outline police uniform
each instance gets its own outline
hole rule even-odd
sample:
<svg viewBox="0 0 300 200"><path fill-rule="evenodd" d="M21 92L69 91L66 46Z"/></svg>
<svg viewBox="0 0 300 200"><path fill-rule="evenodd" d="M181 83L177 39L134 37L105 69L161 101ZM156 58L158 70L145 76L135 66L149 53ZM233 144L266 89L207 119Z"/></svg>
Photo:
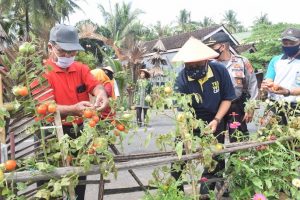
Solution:
<svg viewBox="0 0 300 200"><path fill-rule="evenodd" d="M244 110L245 104L244 104L247 99L256 99L258 96L258 91L257 80L252 66L248 59L238 55L232 55L229 61L216 61L224 64L230 75L230 77L234 87L234 91L237 98L233 101L230 108L228 112L224 118L225 125L227 126L234 120L240 122L241 124L237 129L246 134L248 132L246 123L243 119L245 114ZM235 142L236 138L230 136L230 142ZM229 129L230 135L236 130L234 129ZM237 115L233 117L232 114L234 111Z"/></svg>

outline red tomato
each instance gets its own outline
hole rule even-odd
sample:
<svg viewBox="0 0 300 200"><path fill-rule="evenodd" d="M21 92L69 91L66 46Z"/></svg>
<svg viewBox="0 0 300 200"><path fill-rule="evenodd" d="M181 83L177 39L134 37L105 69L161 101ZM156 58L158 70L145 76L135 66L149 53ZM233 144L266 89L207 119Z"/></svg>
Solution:
<svg viewBox="0 0 300 200"><path fill-rule="evenodd" d="M47 106L43 104L41 106L40 104L37 108L37 113L43 115L45 115L47 112Z"/></svg>
<svg viewBox="0 0 300 200"><path fill-rule="evenodd" d="M7 171L11 171L15 170L15 169L17 165L16 161L14 160L7 160L5 163L5 168Z"/></svg>
<svg viewBox="0 0 300 200"><path fill-rule="evenodd" d="M96 115L95 114L92 118L92 120L94 120L97 124L99 121L99 117Z"/></svg>
<svg viewBox="0 0 300 200"><path fill-rule="evenodd" d="M21 96L27 96L28 95L28 91L27 87L23 86L21 87L19 87L17 91L17 94Z"/></svg>
<svg viewBox="0 0 300 200"><path fill-rule="evenodd" d="M94 120L90 120L89 123L90 128L91 127L95 127L96 126L96 122Z"/></svg>
<svg viewBox="0 0 300 200"><path fill-rule="evenodd" d="M49 124L50 123L54 122L54 117L47 117L46 120Z"/></svg>
<svg viewBox="0 0 300 200"><path fill-rule="evenodd" d="M84 110L84 113L83 114L85 118L92 118L93 114L94 113L90 110Z"/></svg>
<svg viewBox="0 0 300 200"><path fill-rule="evenodd" d="M48 107L48 112L51 113L55 113L56 111L56 104L49 104Z"/></svg>
<svg viewBox="0 0 300 200"><path fill-rule="evenodd" d="M125 126L121 124L119 124L116 126L119 131L124 131L125 130Z"/></svg>

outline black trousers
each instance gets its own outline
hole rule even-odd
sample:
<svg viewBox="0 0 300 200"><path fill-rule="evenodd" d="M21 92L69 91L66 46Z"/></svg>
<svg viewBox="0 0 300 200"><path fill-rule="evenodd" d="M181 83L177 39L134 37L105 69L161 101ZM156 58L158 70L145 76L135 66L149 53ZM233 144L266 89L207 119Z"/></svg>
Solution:
<svg viewBox="0 0 300 200"><path fill-rule="evenodd" d="M220 172L225 169L225 161L221 156L217 156L214 158L217 162L217 164L214 170L212 171L207 171L209 170L205 168L203 173L202 176L207 178L209 179L214 178L221 177ZM220 124L219 124L215 133L213 134L215 135L218 142L219 143L224 144L224 134L220 134L223 130L224 132L224 122L225 121L221 120ZM185 163L181 164L180 166L181 170L179 171L175 171L173 165L174 167L174 163L172 163L171 166L171 176L172 176L176 179L174 180L179 180L181 176L183 168L185 167ZM208 184L201 184L200 190L200 194L208 194L208 190L213 190L215 186L215 183L210 183ZM201 137L201 132L199 129L195 129L197 130L194 130L194 135ZM179 190L184 191L183 183L177 187Z"/></svg>
<svg viewBox="0 0 300 200"><path fill-rule="evenodd" d="M146 117L148 108L136 107L137 125L138 124L140 126L142 126L142 122L144 122L144 125L146 125L145 122ZM143 121L142 118L142 110L143 112Z"/></svg>
<svg viewBox="0 0 300 200"><path fill-rule="evenodd" d="M80 130L84 129L83 128L83 124L80 124L76 130L75 130L73 126L63 126L63 130L64 134L67 134L73 139L77 138L80 134ZM86 185L77 185L75 188L75 195L77 196L76 200L84 200L85 193L86 187ZM44 184L48 182L49 181L38 181L37 184L38 187L43 185ZM82 180L86 180L86 176L81 176L77 179ZM74 158L75 157L77 157L77 152L73 153ZM50 134L49 132L45 132L45 136L46 136ZM41 138L40 136L37 136L37 138L35 138L35 140Z"/></svg>
<svg viewBox="0 0 300 200"><path fill-rule="evenodd" d="M233 102L232 102L231 106L227 113L224 117L224 130L229 130L229 136L230 142L237 142L237 138L233 136L233 133L237 130L235 129L231 129L228 125L234 121L241 123L240 124L240 126L236 129L243 133L243 136L248 136L249 134L246 122L244 120L243 122L244 115L245 117L244 106L244 101L240 99L237 100ZM230 115L234 112L238 115L234 116Z"/></svg>

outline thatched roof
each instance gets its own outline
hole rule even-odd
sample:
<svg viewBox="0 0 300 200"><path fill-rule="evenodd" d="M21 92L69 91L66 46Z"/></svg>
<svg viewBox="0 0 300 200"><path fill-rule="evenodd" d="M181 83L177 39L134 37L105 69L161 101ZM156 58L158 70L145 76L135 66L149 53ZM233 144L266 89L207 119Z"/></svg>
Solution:
<svg viewBox="0 0 300 200"><path fill-rule="evenodd" d="M146 47L147 51L147 53L151 53L153 50L153 49L158 42L159 45L158 41L161 40L161 42L165 48L166 50L177 49L182 47L191 36L201 40L206 36L214 31L215 31L221 27L223 26L221 25L217 25L211 27L199 29L195 31L184 33L172 36L154 40L145 42L144 45Z"/></svg>
<svg viewBox="0 0 300 200"><path fill-rule="evenodd" d="M164 45L160 39L156 42L156 44L152 47L152 51L160 52L164 52L167 51Z"/></svg>

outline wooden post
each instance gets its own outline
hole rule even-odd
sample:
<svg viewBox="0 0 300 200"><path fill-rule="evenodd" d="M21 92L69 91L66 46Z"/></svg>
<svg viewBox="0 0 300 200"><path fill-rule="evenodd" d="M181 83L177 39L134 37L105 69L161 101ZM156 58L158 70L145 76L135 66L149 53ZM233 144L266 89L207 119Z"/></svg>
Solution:
<svg viewBox="0 0 300 200"><path fill-rule="evenodd" d="M6 142L6 138L5 129L4 127L0 127L0 142L3 144L7 143ZM3 90L2 77L0 73L0 107L4 106L3 105Z"/></svg>
<svg viewBox="0 0 300 200"><path fill-rule="evenodd" d="M103 200L104 198L104 185L105 181L104 183L104 178L102 174L100 174L99 188L98 199L99 200Z"/></svg>
<svg viewBox="0 0 300 200"><path fill-rule="evenodd" d="M55 119L56 131L58 140L60 140L63 136L64 134L61 121L61 117L59 111L56 111L54 118ZM75 200L76 198L74 187L70 186L69 185L68 190L70 198L70 200ZM69 166L69 163L67 161L67 156L65 152L61 149L62 159L63 166Z"/></svg>

